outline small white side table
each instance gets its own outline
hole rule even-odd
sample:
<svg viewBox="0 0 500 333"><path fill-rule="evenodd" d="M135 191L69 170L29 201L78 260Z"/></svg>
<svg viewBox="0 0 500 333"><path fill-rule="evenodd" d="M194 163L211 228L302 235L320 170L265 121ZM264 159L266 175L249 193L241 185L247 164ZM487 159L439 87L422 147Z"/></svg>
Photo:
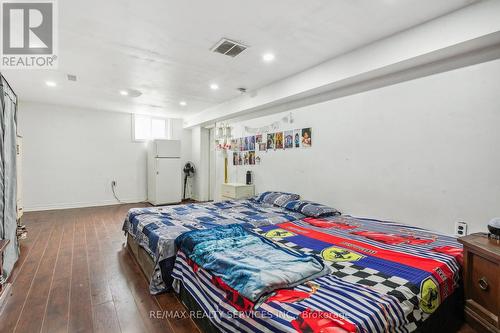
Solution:
<svg viewBox="0 0 500 333"><path fill-rule="evenodd" d="M221 186L221 199L224 200L246 199L251 197L255 195L255 189L254 185L248 185L241 183L223 183Z"/></svg>

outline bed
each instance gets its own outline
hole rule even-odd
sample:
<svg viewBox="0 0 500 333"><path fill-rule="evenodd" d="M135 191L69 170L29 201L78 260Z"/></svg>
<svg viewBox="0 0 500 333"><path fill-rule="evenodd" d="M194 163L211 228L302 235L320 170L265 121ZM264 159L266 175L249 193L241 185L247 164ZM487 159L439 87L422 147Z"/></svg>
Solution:
<svg viewBox="0 0 500 333"><path fill-rule="evenodd" d="M304 218L302 214L252 198L245 200L232 200L219 202L197 203L157 207L136 208L129 210L122 228L127 236L127 244L149 280L150 293L157 294L170 290L173 280L171 276L175 260L174 240L181 234L191 230L204 229L220 225L242 224L252 228L260 226L271 225Z"/></svg>
<svg viewBox="0 0 500 333"><path fill-rule="evenodd" d="M332 267L333 274L318 278L291 289L285 299L268 301L251 311L242 307L233 291L229 292L216 283L211 272L196 266L181 250L177 255L173 273L175 290L193 301L195 306L202 311L212 331L229 332L239 331L248 332L328 332L332 327L332 320L339 320L355 326L357 332L412 332L422 328L426 320L444 303L448 303L459 287L462 253L460 244L452 237L397 223L345 216L324 218L304 218L289 222L252 228L253 232L297 252L319 256Z"/></svg>
<svg viewBox="0 0 500 333"><path fill-rule="evenodd" d="M129 247L150 280L150 292L154 294L170 290L172 285L190 310L196 310L205 332L231 332L236 331L259 332L328 332L333 319L356 327L356 332L403 332L426 331L435 324L448 325L456 308L460 309L460 273L462 261L462 248L455 238L399 223L334 214L327 217L312 217L306 212L289 207L285 203L270 204L255 198L249 200L131 209L123 225ZM212 272L196 266L184 252L176 250L174 243L177 237L188 232L238 224L255 234L292 251L321 258L332 270L331 274L288 289L286 298L272 298L255 308L250 309L234 301L242 298L215 282Z"/></svg>

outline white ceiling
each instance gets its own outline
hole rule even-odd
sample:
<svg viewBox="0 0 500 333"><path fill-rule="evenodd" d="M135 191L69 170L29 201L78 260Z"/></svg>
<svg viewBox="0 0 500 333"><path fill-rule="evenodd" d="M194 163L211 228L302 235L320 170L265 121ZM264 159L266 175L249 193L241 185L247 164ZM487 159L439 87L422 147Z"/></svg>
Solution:
<svg viewBox="0 0 500 333"><path fill-rule="evenodd" d="M160 114L175 117L189 116L239 95L238 88L256 89L311 67L336 56L463 7L475 1L471 0L212 0L152 0L148 1L126 0L59 0L59 70L4 70L4 74L22 100L117 111ZM251 46L234 59L208 50L222 37L230 38ZM121 89L139 89L143 95L135 98L118 95ZM276 53L276 60L269 64L261 62L261 55L266 52ZM66 73L78 75L78 82L66 81ZM43 83L47 80L57 81L58 86L52 89ZM211 91L208 85L213 82L219 83L219 91ZM184 108L178 104L182 99L188 103Z"/></svg>

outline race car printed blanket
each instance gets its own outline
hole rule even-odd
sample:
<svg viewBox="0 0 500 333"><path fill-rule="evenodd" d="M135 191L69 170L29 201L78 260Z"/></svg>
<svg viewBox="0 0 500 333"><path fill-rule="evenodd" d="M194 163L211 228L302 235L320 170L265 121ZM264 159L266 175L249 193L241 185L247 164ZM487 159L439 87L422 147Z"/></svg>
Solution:
<svg viewBox="0 0 500 333"><path fill-rule="evenodd" d="M220 226L210 229L187 232L176 239L176 246L183 252L195 263L215 276L220 277L223 282L243 297L257 305L263 301L269 293L279 289L290 288L330 273L330 268L320 259L313 255L305 255L282 247L264 237L252 233L237 224L226 226Z"/></svg>
<svg viewBox="0 0 500 333"><path fill-rule="evenodd" d="M318 255L332 268L332 273L292 288L278 290L256 310L234 289L209 271L199 267L180 251L174 269L175 286L178 290L181 283L199 304L216 327L223 332L319 332L342 328L348 332L413 332L458 287L462 257L462 248L455 238L398 223L342 216L324 218L308 218L279 224L257 227L253 231L284 247L301 253Z"/></svg>
<svg viewBox="0 0 500 333"><path fill-rule="evenodd" d="M259 202L253 199L246 200L235 200L207 203L140 208L130 209L123 225L123 230L131 236L151 257L155 264L153 274L150 279L150 292L155 295L171 288L172 279L171 275L175 259L175 250L174 241L180 235L191 230L208 229L216 226L233 224L237 223L254 227L286 222L304 218L304 215L269 204Z"/></svg>

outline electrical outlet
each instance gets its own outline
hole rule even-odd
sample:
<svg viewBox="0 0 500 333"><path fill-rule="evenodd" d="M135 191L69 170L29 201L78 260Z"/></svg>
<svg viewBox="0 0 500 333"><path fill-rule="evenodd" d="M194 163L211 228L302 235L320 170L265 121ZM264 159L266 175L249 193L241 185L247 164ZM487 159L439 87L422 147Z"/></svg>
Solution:
<svg viewBox="0 0 500 333"><path fill-rule="evenodd" d="M117 184L116 180L112 180L111 182L111 186L115 187Z"/></svg>
<svg viewBox="0 0 500 333"><path fill-rule="evenodd" d="M467 223L463 221L457 221L455 225L455 235L460 237L468 235L467 234Z"/></svg>

